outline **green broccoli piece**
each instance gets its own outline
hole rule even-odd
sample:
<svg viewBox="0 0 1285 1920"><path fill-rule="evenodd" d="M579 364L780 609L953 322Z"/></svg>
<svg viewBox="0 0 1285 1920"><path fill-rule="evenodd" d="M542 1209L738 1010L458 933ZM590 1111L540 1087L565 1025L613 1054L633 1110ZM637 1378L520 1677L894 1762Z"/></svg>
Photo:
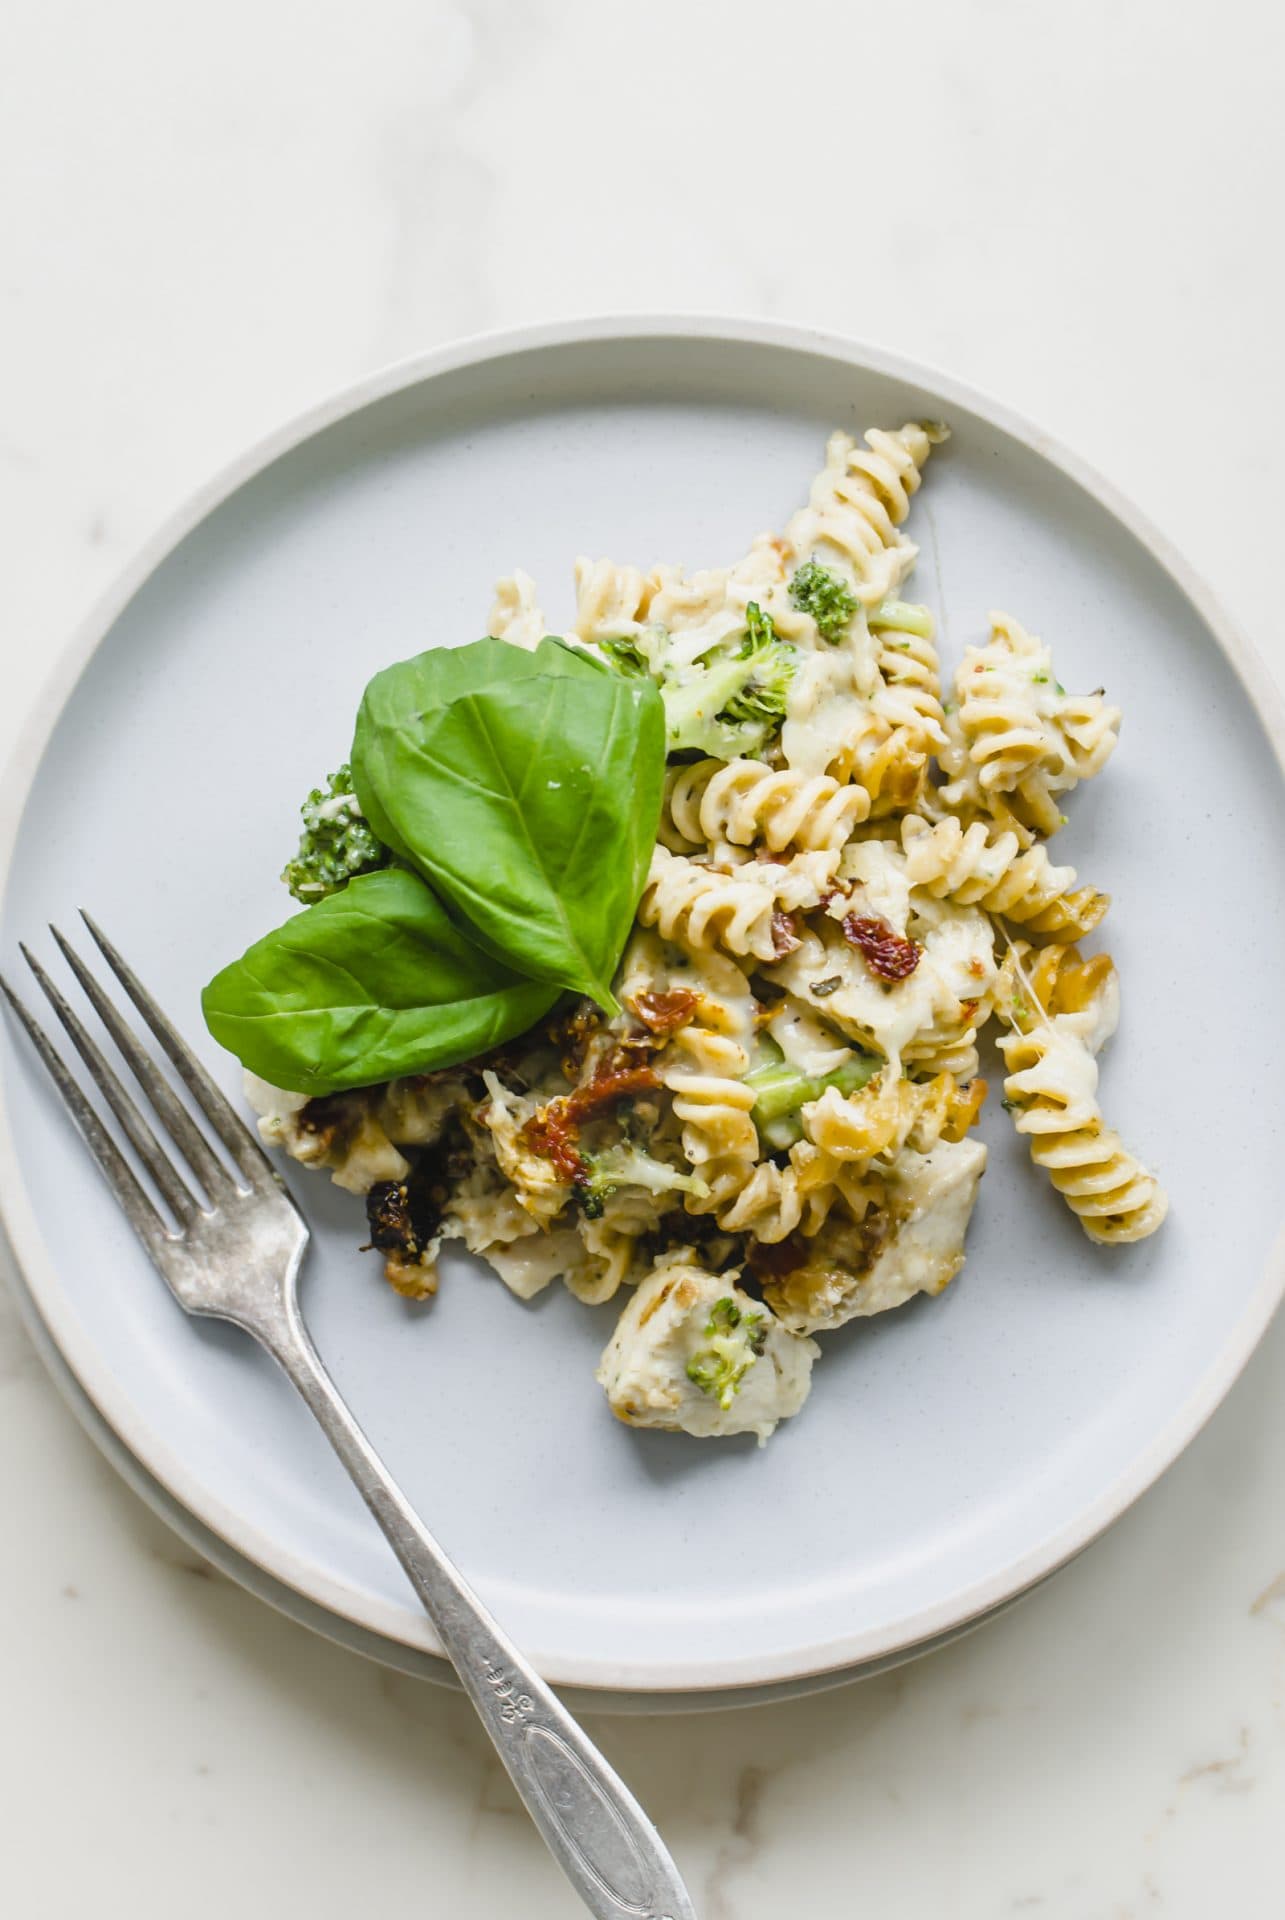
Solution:
<svg viewBox="0 0 1285 1920"><path fill-rule="evenodd" d="M701 1391L715 1398L723 1411L729 1409L745 1376L765 1350L769 1330L766 1313L756 1309L740 1310L731 1296L724 1296L714 1304L702 1336L708 1344L693 1354L686 1367L686 1375Z"/></svg>
<svg viewBox="0 0 1285 1920"><path fill-rule="evenodd" d="M798 666L798 650L780 638L770 617L764 614L755 602L747 606L746 636L736 656L738 661L749 663L751 670L743 688L722 709L723 717L736 722L758 722L775 732L784 721L789 688Z"/></svg>
<svg viewBox="0 0 1285 1920"><path fill-rule="evenodd" d="M823 638L831 644L837 644L859 607L859 602L840 577L814 560L808 560L793 574L789 588L790 597L795 607L811 616Z"/></svg>
<svg viewBox="0 0 1285 1920"><path fill-rule="evenodd" d="M888 598L869 615L869 626L875 630L890 628L931 640L934 636L934 623L930 609L925 606Z"/></svg>
<svg viewBox="0 0 1285 1920"><path fill-rule="evenodd" d="M586 1180L577 1184L576 1192L584 1215L592 1219L601 1217L607 1200L619 1187L638 1187L658 1195L664 1193L690 1193L703 1197L709 1193L708 1185L695 1174L686 1174L657 1159L633 1144L625 1142L597 1154L582 1154L587 1173Z"/></svg>
<svg viewBox="0 0 1285 1920"><path fill-rule="evenodd" d="M789 688L798 666L797 650L777 634L774 624L755 602L747 605L745 635L735 654L717 653L681 677L661 678L661 691L666 713L669 751L696 750L724 759L759 753L784 722Z"/></svg>
<svg viewBox="0 0 1285 1920"><path fill-rule="evenodd" d="M627 677L643 677L651 672L649 660L636 640L628 636L602 639L596 643L600 650L614 667Z"/></svg>
<svg viewBox="0 0 1285 1920"><path fill-rule="evenodd" d="M297 853L280 876L295 899L308 906L342 889L355 875L385 866L391 856L368 826L354 792L350 767L346 763L328 777L325 789L312 789L300 810L304 826Z"/></svg>
<svg viewBox="0 0 1285 1920"><path fill-rule="evenodd" d="M833 1087L845 1095L865 1085L883 1064L881 1060L859 1051L839 1067L822 1076L806 1076L780 1057L767 1060L747 1073L744 1082L756 1092L752 1116L764 1144L774 1151L785 1150L803 1136L799 1109Z"/></svg>

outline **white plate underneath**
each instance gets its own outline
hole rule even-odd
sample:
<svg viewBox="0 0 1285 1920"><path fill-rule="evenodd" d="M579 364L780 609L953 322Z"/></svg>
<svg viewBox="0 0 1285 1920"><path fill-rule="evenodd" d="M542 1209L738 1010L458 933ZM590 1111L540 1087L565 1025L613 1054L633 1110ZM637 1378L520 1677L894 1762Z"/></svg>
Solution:
<svg viewBox="0 0 1285 1920"><path fill-rule="evenodd" d="M292 838L299 795L345 753L362 684L382 663L482 632L493 577L517 564L537 575L554 625L566 616L575 553L719 563L786 518L818 462L826 427L944 415L956 437L934 462L912 524L923 550L914 592L936 605L948 661L998 605L1052 639L1068 686L1107 684L1126 715L1120 751L1105 778L1076 798L1063 856L1116 896L1108 931L1124 979L1125 1021L1103 1069L1107 1116L1164 1172L1175 1206L1161 1236L1119 1254L1094 1249L1028 1168L995 1101L984 1125L992 1155L962 1277L946 1294L830 1339L807 1410L765 1449L632 1433L610 1421L591 1375L614 1309L589 1312L558 1290L522 1307L480 1268L452 1261L431 1309L405 1307L358 1252L360 1206L314 1177L292 1179L316 1231L303 1299L322 1354L404 1487L505 1623L553 1681L623 1694L770 1686L886 1658L989 1612L1083 1547L1177 1455L1233 1381L1278 1300L1279 1090L1285 1080L1278 972L1252 960L1283 948L1280 724L1256 666L1152 534L1062 454L988 402L883 357L780 327L652 321L565 327L453 349L367 382L250 454L157 542L76 646L0 812L10 856L0 955L86 904L196 1041L201 981L284 912L274 875ZM0 1179L5 1218L42 1320L82 1389L144 1470L205 1528L310 1603L386 1641L432 1652L432 1634L320 1435L266 1360L230 1327L184 1320L137 1251L29 1056L4 1033ZM237 1072L204 1043L229 1088Z"/></svg>

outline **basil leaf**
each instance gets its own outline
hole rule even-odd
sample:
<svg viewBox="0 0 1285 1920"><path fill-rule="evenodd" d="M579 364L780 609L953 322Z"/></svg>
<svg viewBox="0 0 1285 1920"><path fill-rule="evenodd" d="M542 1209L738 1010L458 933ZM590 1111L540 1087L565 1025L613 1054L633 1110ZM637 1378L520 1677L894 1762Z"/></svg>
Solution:
<svg viewBox="0 0 1285 1920"><path fill-rule="evenodd" d="M358 740L374 768L380 761L380 739L386 730L424 735L432 716L457 699L488 687L512 685L537 676L611 671L610 666L555 636L545 636L532 651L492 636L454 649L434 649L380 672L367 686L359 713L352 759L358 758ZM361 769L354 769L354 786L362 810L377 836L403 861L418 869L421 864L380 805L376 791ZM360 798L364 790L369 806Z"/></svg>
<svg viewBox="0 0 1285 1920"><path fill-rule="evenodd" d="M492 640L456 650L435 650L384 671L369 684L359 713L352 754L353 784L375 835L428 878L471 939L532 977L588 995L614 1012L610 983L643 887L659 820L665 757L664 711L654 682L624 677L550 638L532 653Z"/></svg>
<svg viewBox="0 0 1285 1920"><path fill-rule="evenodd" d="M524 979L467 940L419 875L391 868L355 877L343 890L292 917L217 975L202 994L202 1008L211 1034L247 1067L275 1086L315 1096L459 1063L529 1028L549 1009L558 993L549 985Z"/></svg>

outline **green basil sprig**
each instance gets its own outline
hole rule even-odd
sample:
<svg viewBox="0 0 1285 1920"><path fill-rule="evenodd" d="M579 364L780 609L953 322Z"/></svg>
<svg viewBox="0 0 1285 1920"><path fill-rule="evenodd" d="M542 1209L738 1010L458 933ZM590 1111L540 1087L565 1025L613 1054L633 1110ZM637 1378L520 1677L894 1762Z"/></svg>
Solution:
<svg viewBox="0 0 1285 1920"><path fill-rule="evenodd" d="M434 650L385 670L369 684L359 713L351 757L354 785L363 811L378 838L429 880L456 920L478 944L532 978L587 995L614 1013L611 980L643 886L658 824L664 774L665 726L662 701L651 680L627 678L551 638L530 653L494 639L456 650Z"/></svg>
<svg viewBox="0 0 1285 1920"><path fill-rule="evenodd" d="M403 869L391 868L356 877L342 890L291 918L219 973L202 994L203 1013L213 1037L268 1083L313 1097L456 1063L524 1031L547 1012L557 995L556 988L526 978L466 940L422 878Z"/></svg>
<svg viewBox="0 0 1285 1920"><path fill-rule="evenodd" d="M262 939L210 983L201 1000L210 1032L251 1070L277 1086L314 1096L457 1064L530 1028L566 988L587 993L614 1012L610 983L646 876L660 810L665 754L664 708L651 680L628 681L578 649L549 637L532 652L495 639L422 655L377 675L362 702L352 757L355 792L371 829L400 864L354 878Z"/></svg>

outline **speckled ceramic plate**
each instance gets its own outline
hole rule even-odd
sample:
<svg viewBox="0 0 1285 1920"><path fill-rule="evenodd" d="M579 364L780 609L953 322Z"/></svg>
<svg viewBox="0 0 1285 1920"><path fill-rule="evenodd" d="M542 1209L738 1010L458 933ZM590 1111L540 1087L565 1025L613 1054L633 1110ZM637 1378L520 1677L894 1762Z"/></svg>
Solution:
<svg viewBox="0 0 1285 1920"><path fill-rule="evenodd" d="M1072 458L988 401L885 356L785 328L665 319L573 325L467 344L381 374L294 424L236 464L151 545L71 650L0 806L5 879L0 957L82 903L95 911L195 1040L202 980L283 911L276 873L301 791L345 751L362 684L388 659L481 631L494 576L518 564L537 575L554 622L567 612L575 552L717 563L787 516L817 464L826 428L934 414L955 428L916 505L917 593L937 606L947 660L1000 605L1052 640L1068 685L1107 684L1127 717L1108 776L1076 797L1064 855L1115 896L1109 939L1123 972L1125 1017L1102 1076L1109 1117L1169 1181L1174 1212L1157 1239L1115 1254L1095 1249L1028 1169L995 1103L984 1124L992 1155L962 1277L946 1294L829 1339L807 1410L765 1449L627 1432L609 1419L591 1374L613 1318L553 1290L527 1307L461 1257L427 1312L394 1299L356 1248L362 1223L353 1201L313 1177L292 1181L315 1229L304 1307L336 1379L415 1502L507 1625L557 1683L638 1695L774 1686L893 1656L985 1614L1065 1561L1121 1512L1181 1450L1234 1380L1279 1298L1279 1128L1285 1049L1276 966L1217 972L1226 928L1277 956L1285 936L1279 715L1258 666L1158 537ZM431 1631L319 1433L264 1357L230 1327L185 1320L140 1256L29 1056L1 1037L0 1199L34 1301L63 1359L108 1427L168 1498L265 1575L388 1647L434 1651ZM237 1073L207 1042L204 1053L233 1088Z"/></svg>

